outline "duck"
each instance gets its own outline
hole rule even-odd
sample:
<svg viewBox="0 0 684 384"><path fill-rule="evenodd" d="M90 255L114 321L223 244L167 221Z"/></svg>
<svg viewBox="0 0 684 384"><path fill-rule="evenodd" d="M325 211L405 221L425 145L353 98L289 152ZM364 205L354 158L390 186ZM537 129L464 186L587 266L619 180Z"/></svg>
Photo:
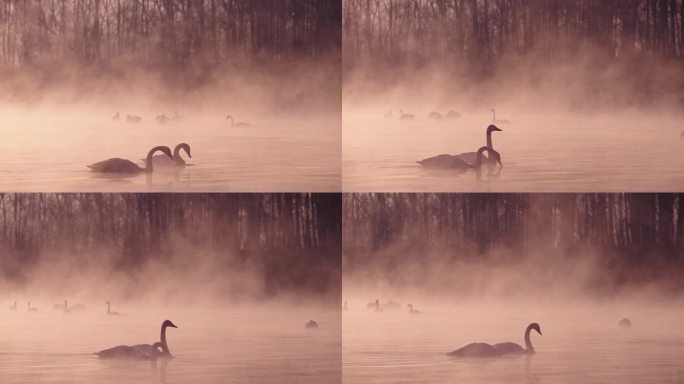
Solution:
<svg viewBox="0 0 684 384"><path fill-rule="evenodd" d="M112 158L88 165L87 167L91 169L92 171L100 173L109 173L134 174L144 172L149 173L153 171L153 163L152 158L155 152L160 151L170 158L173 159L171 151L167 146L155 146L148 152L145 163L145 168L141 167L129 160L118 158Z"/></svg>

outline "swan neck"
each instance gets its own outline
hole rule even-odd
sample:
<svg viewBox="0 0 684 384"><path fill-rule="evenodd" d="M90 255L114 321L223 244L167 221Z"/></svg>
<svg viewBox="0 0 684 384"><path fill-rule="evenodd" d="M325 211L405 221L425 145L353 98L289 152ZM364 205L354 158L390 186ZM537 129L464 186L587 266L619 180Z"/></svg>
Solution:
<svg viewBox="0 0 684 384"><path fill-rule="evenodd" d="M524 340L525 338L526 351L529 353L533 353L534 351L530 338L530 334L532 329L533 328L529 327L526 330Z"/></svg>
<svg viewBox="0 0 684 384"><path fill-rule="evenodd" d="M487 148L489 149L493 149L492 136L492 132L488 130L487 133Z"/></svg>
<svg viewBox="0 0 684 384"><path fill-rule="evenodd" d="M156 152L157 149L156 148L152 148L148 153L145 164L145 171L150 172L153 170L153 163L152 159L154 152Z"/></svg>
<svg viewBox="0 0 684 384"><path fill-rule="evenodd" d="M108 301L107 306L107 312L109 315L110 311L110 304Z"/></svg>
<svg viewBox="0 0 684 384"><path fill-rule="evenodd" d="M162 325L161 331L161 335L160 337L162 350L164 354L170 354L166 339L166 325Z"/></svg>

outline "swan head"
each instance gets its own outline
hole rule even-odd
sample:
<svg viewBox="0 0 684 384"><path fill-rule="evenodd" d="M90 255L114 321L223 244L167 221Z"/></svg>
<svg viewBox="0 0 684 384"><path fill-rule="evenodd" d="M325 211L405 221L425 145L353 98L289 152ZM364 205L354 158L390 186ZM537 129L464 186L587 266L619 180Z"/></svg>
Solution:
<svg viewBox="0 0 684 384"><path fill-rule="evenodd" d="M487 129L487 133L493 132L496 131L501 131L503 130L494 125L489 125Z"/></svg>
<svg viewBox="0 0 684 384"><path fill-rule="evenodd" d="M183 149L190 158L192 157L191 155L190 148L189 144L185 143L181 143L176 146L180 149Z"/></svg>
<svg viewBox="0 0 684 384"><path fill-rule="evenodd" d="M173 324L170 320L165 320L162 325L162 327L169 327L178 328L177 326Z"/></svg>
<svg viewBox="0 0 684 384"><path fill-rule="evenodd" d="M541 336L542 334L540 327L538 323L532 323L528 326L528 330L534 330L540 334Z"/></svg>

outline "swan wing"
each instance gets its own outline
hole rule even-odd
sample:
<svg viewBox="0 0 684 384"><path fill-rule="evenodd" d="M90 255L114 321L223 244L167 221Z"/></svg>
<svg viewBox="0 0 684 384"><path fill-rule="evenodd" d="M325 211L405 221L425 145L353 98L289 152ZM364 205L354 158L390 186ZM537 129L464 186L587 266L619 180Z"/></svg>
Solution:
<svg viewBox="0 0 684 384"><path fill-rule="evenodd" d="M492 345L485 343L471 343L461 348L447 354L448 355L454 357L493 357L501 355Z"/></svg>
<svg viewBox="0 0 684 384"><path fill-rule="evenodd" d="M492 346L498 353L503 354L522 354L526 353L526 350L518 344L511 342L505 342L501 343L498 343Z"/></svg>
<svg viewBox="0 0 684 384"><path fill-rule="evenodd" d="M95 163L87 166L91 169L96 172L102 172L106 173L113 172L119 172L123 173L130 172L138 172L144 169L129 160L118 158L112 158L106 160Z"/></svg>
<svg viewBox="0 0 684 384"><path fill-rule="evenodd" d="M460 158L461 157L445 154L440 155L418 161L419 164L426 168L439 169L462 169L472 167L469 163Z"/></svg>

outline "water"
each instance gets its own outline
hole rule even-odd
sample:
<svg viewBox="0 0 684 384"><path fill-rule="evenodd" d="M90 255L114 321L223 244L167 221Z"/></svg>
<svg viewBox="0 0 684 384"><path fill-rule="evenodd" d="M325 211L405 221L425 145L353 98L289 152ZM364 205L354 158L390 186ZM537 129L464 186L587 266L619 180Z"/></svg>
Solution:
<svg viewBox="0 0 684 384"><path fill-rule="evenodd" d="M625 306L618 308L614 306L579 307L540 306L529 308L523 305L505 307L483 304L448 307L438 306L415 306L425 313L410 316L405 309L389 312L377 313L365 309L365 303L357 302L353 308L343 313L343 383L437 383L454 382L477 383L581 383L676 383L684 381L684 328L681 324L684 319L684 312L661 308L637 308ZM512 341L524 346L523 335L526 325L532 321L539 322L543 335L532 333L531 339L536 351L535 355L494 358L451 358L444 354L472 342L495 342ZM634 324L632 328L619 328L616 323L624 316L630 317Z"/></svg>
<svg viewBox="0 0 684 384"><path fill-rule="evenodd" d="M293 121L269 119L251 121L253 127L230 127L224 115L205 113L178 123L161 125L153 121L151 115L145 115L142 124L132 124L111 121L109 114L90 111L86 114L74 111L8 111L0 113L0 190L22 192L84 191L99 192L285 192L296 191L319 192L340 191L340 121L328 120ZM141 160L154 145L166 145L173 149L180 141L191 144L192 158L185 161L192 165L185 168L166 170L157 167L151 175L141 174L129 177L118 177L90 172L86 165L114 157L125 158L144 166Z"/></svg>
<svg viewBox="0 0 684 384"><path fill-rule="evenodd" d="M461 119L438 122L429 121L424 114L417 114L416 121L402 121L395 119L384 119L381 111L358 111L346 109L344 113L343 134L343 190L349 192L375 191L420 192L555 192L577 192L680 191L684 189L684 173L680 172L684 164L684 138L680 135L684 128L680 119L658 115L609 115L593 117L584 117L580 115L505 115L501 111L501 118L509 119L512 124L498 124L504 131L493 133L494 148L501 153L504 167L499 171L483 171L479 177L473 170L462 172L437 172L424 170L416 161L444 153L455 154L474 151L486 144L485 130L492 118L486 112L467 116Z"/></svg>
<svg viewBox="0 0 684 384"><path fill-rule="evenodd" d="M26 313L25 309L14 312L4 308L0 317L0 379L1 383L140 383L339 383L341 373L339 309L303 308L292 309L278 308L235 308L209 311L198 308L189 309L171 308L149 310L118 305L115 309L123 314L119 317L107 316L102 312L73 313L66 315L52 309L52 305L33 303L40 311L35 314ZM100 360L93 352L123 344L152 343L159 340L160 324L166 318L171 319L178 328L167 328L167 341L174 358L166 362ZM320 328L314 331L304 330L304 323L311 318L318 320Z"/></svg>

